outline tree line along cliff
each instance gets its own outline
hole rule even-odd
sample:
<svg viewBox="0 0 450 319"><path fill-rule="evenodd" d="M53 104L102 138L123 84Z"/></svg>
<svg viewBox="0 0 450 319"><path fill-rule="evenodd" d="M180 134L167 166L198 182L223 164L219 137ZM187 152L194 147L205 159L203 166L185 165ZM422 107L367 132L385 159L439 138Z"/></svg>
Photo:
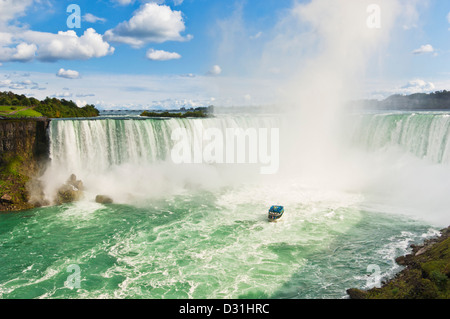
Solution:
<svg viewBox="0 0 450 319"><path fill-rule="evenodd" d="M404 111L437 110L450 110L450 92L445 90L429 93L417 93L409 95L394 94L383 100L365 100L353 101L348 104L348 106L357 110L361 109L380 110L400 110Z"/></svg>
<svg viewBox="0 0 450 319"><path fill-rule="evenodd" d="M93 105L88 104L83 107L78 107L76 103L70 100L70 101L63 99L52 98L48 97L41 101L33 97L28 97L24 95L19 95L12 92L0 92L0 107L9 106L13 108L18 107L24 107L33 109L40 116L51 118L65 118L88 117L95 117L99 115L99 110ZM0 109L0 116L8 116L7 112L3 114Z"/></svg>

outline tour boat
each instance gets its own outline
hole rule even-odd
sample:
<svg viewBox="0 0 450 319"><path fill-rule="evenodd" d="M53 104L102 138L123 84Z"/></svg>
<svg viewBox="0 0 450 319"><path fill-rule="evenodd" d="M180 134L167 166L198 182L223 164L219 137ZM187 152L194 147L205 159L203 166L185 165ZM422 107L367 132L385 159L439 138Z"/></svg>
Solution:
<svg viewBox="0 0 450 319"><path fill-rule="evenodd" d="M272 206L269 211L269 216L268 214L269 221L273 221L275 222L277 221L283 216L284 212L284 207L282 206Z"/></svg>

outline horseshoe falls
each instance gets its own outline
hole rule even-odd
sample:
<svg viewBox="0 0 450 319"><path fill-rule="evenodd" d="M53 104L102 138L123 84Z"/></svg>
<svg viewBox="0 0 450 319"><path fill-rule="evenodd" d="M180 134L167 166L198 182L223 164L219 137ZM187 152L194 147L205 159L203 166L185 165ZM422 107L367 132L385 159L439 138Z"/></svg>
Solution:
<svg viewBox="0 0 450 319"><path fill-rule="evenodd" d="M420 158L425 159L438 164L450 164L450 114L426 112L427 113L410 113L404 114L400 113L384 114L379 114L362 116L355 128L355 138L360 144L365 146L370 149L377 149L392 146L398 146Z"/></svg>
<svg viewBox="0 0 450 319"><path fill-rule="evenodd" d="M84 183L84 199L74 203L44 207L15 214L0 214L0 298L105 298L194 299L269 298L297 299L310 298L346 298L346 288L367 288L376 286L399 271L395 258L408 252L410 245L436 235L441 226L448 226L450 163L450 113L417 112L413 113L381 113L349 115L333 158L324 157L321 183L312 183L303 166L307 150L295 144L300 137L290 131L289 121L281 116L246 115L220 116L210 119L154 119L106 117L93 120L53 120L49 126L50 161L42 180L47 198L52 201L58 188L73 174ZM179 164L173 163L172 152L177 142L172 139L174 130L183 129L194 145L208 144L203 131L210 129L225 136L228 128L255 129L280 128L280 171L275 175L261 175L259 168L268 163L212 163L207 161ZM266 215L271 205L283 205L286 213L278 223L269 223ZM100 204L95 201L96 195L106 195L114 199L114 204ZM381 270L374 276L371 269Z"/></svg>

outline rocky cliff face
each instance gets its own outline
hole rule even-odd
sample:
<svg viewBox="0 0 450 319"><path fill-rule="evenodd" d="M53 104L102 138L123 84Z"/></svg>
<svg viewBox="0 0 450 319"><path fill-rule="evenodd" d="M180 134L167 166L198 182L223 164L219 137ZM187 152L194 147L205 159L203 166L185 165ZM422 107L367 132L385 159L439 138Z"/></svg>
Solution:
<svg viewBox="0 0 450 319"><path fill-rule="evenodd" d="M36 179L42 172L49 157L49 141L47 133L47 129L50 121L47 119L4 119L0 121L0 211L12 211L32 208L40 205L39 200L36 196L31 194L40 188Z"/></svg>

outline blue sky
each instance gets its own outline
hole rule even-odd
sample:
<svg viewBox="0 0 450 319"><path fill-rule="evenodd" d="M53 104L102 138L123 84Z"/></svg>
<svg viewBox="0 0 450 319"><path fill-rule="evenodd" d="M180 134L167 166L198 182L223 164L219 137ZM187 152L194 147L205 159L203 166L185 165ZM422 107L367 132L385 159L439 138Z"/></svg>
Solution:
<svg viewBox="0 0 450 319"><path fill-rule="evenodd" d="M292 20L298 7L317 3L323 5L323 22L319 10L313 21L326 24L327 16L334 13L330 6L340 2L344 6L353 0L310 0L306 1L274 0L225 1L221 0L80 0L1 0L0 7L0 89L42 98L48 96L71 99L80 103L93 103L102 108L176 108L182 106L264 104L276 103L278 93L283 91L283 84L294 72L300 72L305 57L299 52L308 51L306 33L313 36L315 31L305 26L305 21ZM450 88L450 2L443 0L416 1L391 0L399 5L397 14L401 17L388 29L389 40L385 46L364 63L364 88L354 95L381 98L393 93L427 92ZM80 28L69 28L67 8L71 3L79 6L82 19ZM394 7L382 5L381 21ZM332 36L339 40L341 24L337 23L334 28L336 32ZM365 19L368 13L361 11L361 18Z"/></svg>

